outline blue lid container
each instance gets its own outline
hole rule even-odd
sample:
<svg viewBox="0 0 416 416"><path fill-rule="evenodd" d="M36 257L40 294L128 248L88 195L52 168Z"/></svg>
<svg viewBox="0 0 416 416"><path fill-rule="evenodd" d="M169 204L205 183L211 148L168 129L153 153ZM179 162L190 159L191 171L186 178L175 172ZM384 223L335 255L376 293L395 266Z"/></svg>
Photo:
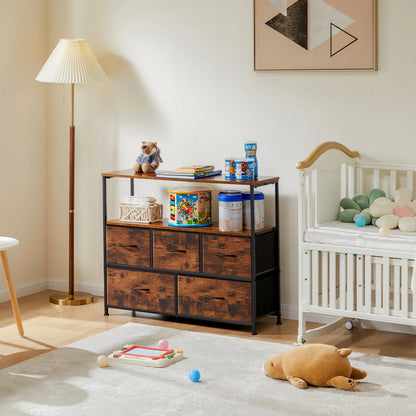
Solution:
<svg viewBox="0 0 416 416"><path fill-rule="evenodd" d="M243 197L242 198L242 194L240 191L236 191L230 190L232 191L224 191L220 192L218 197L218 201L225 202L229 202L242 201Z"/></svg>
<svg viewBox="0 0 416 416"><path fill-rule="evenodd" d="M264 193L263 193L259 191L255 191L254 194L254 200L264 200ZM250 200L250 192L248 191L243 193L243 200Z"/></svg>

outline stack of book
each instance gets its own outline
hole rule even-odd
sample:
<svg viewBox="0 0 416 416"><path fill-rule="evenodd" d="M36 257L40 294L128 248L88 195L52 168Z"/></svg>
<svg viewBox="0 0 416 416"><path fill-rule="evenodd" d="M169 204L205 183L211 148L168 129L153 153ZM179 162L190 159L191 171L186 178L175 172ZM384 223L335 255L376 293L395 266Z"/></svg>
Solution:
<svg viewBox="0 0 416 416"><path fill-rule="evenodd" d="M175 169L177 170L172 171L156 170L156 176L159 177L171 178L188 179L198 179L211 176L221 175L222 171L220 170L215 170L215 167L212 165L193 165L189 166L185 166Z"/></svg>

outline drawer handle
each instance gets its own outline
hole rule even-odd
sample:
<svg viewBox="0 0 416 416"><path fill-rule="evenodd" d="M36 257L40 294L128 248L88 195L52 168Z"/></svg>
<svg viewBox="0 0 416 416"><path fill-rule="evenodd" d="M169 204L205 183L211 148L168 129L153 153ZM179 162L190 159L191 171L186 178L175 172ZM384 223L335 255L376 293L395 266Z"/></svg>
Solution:
<svg viewBox="0 0 416 416"><path fill-rule="evenodd" d="M216 256L219 257L230 257L235 258L238 256L234 254L225 254L217 253Z"/></svg>
<svg viewBox="0 0 416 416"><path fill-rule="evenodd" d="M119 247L130 248L138 248L138 246L137 245L125 244L119 244Z"/></svg>
<svg viewBox="0 0 416 416"><path fill-rule="evenodd" d="M144 288L132 287L131 290L145 292L150 292L150 289L148 288Z"/></svg>
<svg viewBox="0 0 416 416"><path fill-rule="evenodd" d="M223 297L216 297L205 295L205 299L221 300L225 300L225 298Z"/></svg>
<svg viewBox="0 0 416 416"><path fill-rule="evenodd" d="M188 252L186 250L174 249L168 248L167 250L168 252L177 253L184 253Z"/></svg>

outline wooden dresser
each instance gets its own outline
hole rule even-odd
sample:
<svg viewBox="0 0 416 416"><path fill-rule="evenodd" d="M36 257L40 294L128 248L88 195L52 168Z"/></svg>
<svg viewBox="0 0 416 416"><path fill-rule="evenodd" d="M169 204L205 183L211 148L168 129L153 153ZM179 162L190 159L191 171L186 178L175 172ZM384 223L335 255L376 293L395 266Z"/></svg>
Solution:
<svg viewBox="0 0 416 416"><path fill-rule="evenodd" d="M252 193L252 205L255 187L270 185L274 187L275 199L275 224L256 231L222 232L216 223L210 226L193 228L171 227L166 221L149 224L129 223L107 219L107 181L112 178L130 179L130 193L134 196L135 186L140 180L159 180L180 181L176 179L166 179L147 174L134 174L130 170L103 173L104 280L105 284L105 314L108 315L108 308L115 308L149 312L181 317L248 325L252 327L252 333L256 334L256 319L266 314L275 314L280 324L280 283L279 260L279 216L278 177L260 177L257 181L237 182L226 181L221 175L197 180L179 180L185 182L225 185L247 185Z"/></svg>

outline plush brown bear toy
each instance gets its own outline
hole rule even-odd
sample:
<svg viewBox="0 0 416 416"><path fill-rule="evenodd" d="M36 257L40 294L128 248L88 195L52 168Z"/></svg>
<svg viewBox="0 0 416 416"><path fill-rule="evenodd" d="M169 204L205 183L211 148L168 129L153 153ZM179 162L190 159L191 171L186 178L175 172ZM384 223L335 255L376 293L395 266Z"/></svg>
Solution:
<svg viewBox="0 0 416 416"><path fill-rule="evenodd" d="M134 173L153 173L159 167L159 163L162 163L163 161L160 155L160 150L157 146L157 142L142 141L141 152L137 158L133 168Z"/></svg>
<svg viewBox="0 0 416 416"><path fill-rule="evenodd" d="M287 380L297 387L304 389L308 387L308 384L321 387L327 387L331 386L346 390L350 390L355 387L357 379L362 379L366 377L367 373L363 370L352 367L347 357L351 353L351 349L347 348L339 349L333 346L322 344L309 344L300 346L275 356L270 359L264 364L263 368L268 376L279 379Z"/></svg>

